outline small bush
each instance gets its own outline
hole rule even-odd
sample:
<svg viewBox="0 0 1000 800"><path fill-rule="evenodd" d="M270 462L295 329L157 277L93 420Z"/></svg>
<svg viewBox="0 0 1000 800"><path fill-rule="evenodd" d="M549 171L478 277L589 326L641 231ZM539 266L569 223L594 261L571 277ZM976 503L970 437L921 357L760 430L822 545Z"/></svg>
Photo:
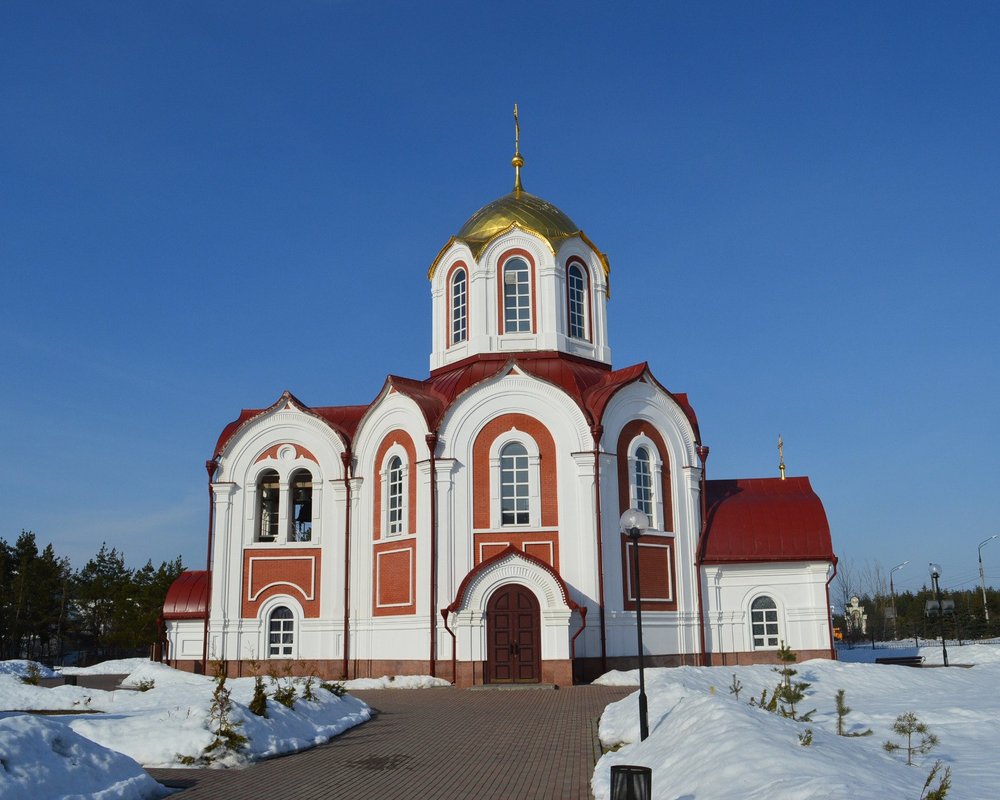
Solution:
<svg viewBox="0 0 1000 800"><path fill-rule="evenodd" d="M810 746L813 742L813 732L811 728L806 728L803 732L799 734L799 742L801 746Z"/></svg>
<svg viewBox="0 0 1000 800"><path fill-rule="evenodd" d="M732 681L729 687L729 693L735 695L735 700L739 700L739 696L743 686L734 673L732 676Z"/></svg>
<svg viewBox="0 0 1000 800"><path fill-rule="evenodd" d="M41 676L41 670L37 663L33 662L29 662L27 666L27 674L21 677L21 681L25 684L38 686L40 682Z"/></svg>
<svg viewBox="0 0 1000 800"><path fill-rule="evenodd" d="M944 800L951 786L951 767L946 767L939 780L938 786L931 790L931 785L940 772L943 765L939 759L934 765L925 782L920 800Z"/></svg>
<svg viewBox="0 0 1000 800"><path fill-rule="evenodd" d="M155 688L155 679L142 679L136 684L135 689L141 692L145 692Z"/></svg>
<svg viewBox="0 0 1000 800"><path fill-rule="evenodd" d="M250 658L249 665L251 674L254 678L254 688L253 695L248 707L251 712L258 716L267 718L267 694L264 685L263 677L260 673L260 663L254 658Z"/></svg>
<svg viewBox="0 0 1000 800"><path fill-rule="evenodd" d="M337 697L342 697L348 692L341 682L324 682L319 683L321 688L332 693Z"/></svg>

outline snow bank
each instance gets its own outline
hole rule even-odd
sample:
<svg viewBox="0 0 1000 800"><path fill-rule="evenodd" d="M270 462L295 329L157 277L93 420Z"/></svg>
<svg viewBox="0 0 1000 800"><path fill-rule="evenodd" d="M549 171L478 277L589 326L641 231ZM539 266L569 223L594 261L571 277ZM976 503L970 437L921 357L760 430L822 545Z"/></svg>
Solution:
<svg viewBox="0 0 1000 800"><path fill-rule="evenodd" d="M0 796L7 800L36 800L40 797L51 798L92 798L96 800L146 800L165 797L170 791L156 782L131 758L98 745L77 734L61 722L37 716L14 715L0 718Z"/></svg>
<svg viewBox="0 0 1000 800"><path fill-rule="evenodd" d="M604 747L622 747L601 757L591 785L597 800L608 799L611 764L633 764L653 767L653 798L779 798L791 800L802 798L917 798L933 762L939 758L952 769L953 784L948 800L977 800L1000 796L1000 768L994 755L1000 735L1000 698L994 689L1000 680L1000 647L993 644L949 648L950 663L976 663L972 668L916 668L816 660L797 664L797 679L812 683L800 712L817 709L811 723L798 723L747 705L750 698L772 690L779 678L769 666L655 669L646 670L650 737L639 744L637 693L607 707L598 730ZM940 745L909 768L902 757L885 753L881 744L892 737L891 727L898 714L913 710L940 739ZM852 712L846 719L849 733L873 729L873 736L853 738L836 736L836 690L843 689ZM596 682L605 685L637 685L637 671L607 673ZM808 727L813 730L813 745L801 747L798 736ZM729 690L734 674L743 687L738 702ZM920 650L932 664L934 647Z"/></svg>
<svg viewBox="0 0 1000 800"><path fill-rule="evenodd" d="M128 674L121 684L127 687L149 686L148 690L125 689L104 691L69 685L47 688L25 684L20 679L29 662L0 662L0 711L66 711L75 713L48 718L17 713L0 714L0 796L5 800L34 800L45 798L93 798L97 800L144 800L163 797L170 792L151 779L140 766L180 767L184 756L197 757L216 738L209 730L209 711L215 684L211 678L182 672L142 659L112 661L82 670L64 670L66 674ZM299 695L292 710L270 699L267 703L268 718L258 717L247 709L253 693L253 678L229 679L232 704L231 720L249 741L245 749L219 759L212 766L238 766L260 758L311 748L370 718L371 712L365 703L348 695L341 698L313 683L313 700L301 698L305 681L295 680Z"/></svg>

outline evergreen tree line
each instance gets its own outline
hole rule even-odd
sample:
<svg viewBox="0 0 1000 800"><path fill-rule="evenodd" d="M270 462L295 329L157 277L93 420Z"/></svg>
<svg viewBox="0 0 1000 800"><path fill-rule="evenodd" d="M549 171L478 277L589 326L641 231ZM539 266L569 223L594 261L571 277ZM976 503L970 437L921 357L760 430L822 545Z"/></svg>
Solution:
<svg viewBox="0 0 1000 800"><path fill-rule="evenodd" d="M0 538L0 660L26 658L52 664L64 662L93 663L104 659L148 654L150 645L160 640L159 619L166 593L173 580L184 570L180 556L155 568L150 560L140 569L127 569L123 553L102 543L99 552L78 571L73 570L68 558L58 556L50 543L40 551L34 533L23 530L13 545Z"/></svg>
<svg viewBox="0 0 1000 800"><path fill-rule="evenodd" d="M986 587L986 604L984 608L982 587L978 586L958 590L941 587L941 599L954 601L954 613L942 617L926 615L926 601L937 599L930 586L923 586L917 591L891 592L884 569L877 563L857 569L849 561L842 573L839 567L837 585L839 597L830 597L834 604L834 624L840 627L846 639L927 639L940 638L942 631L948 639L969 640L1000 637L1000 591L991 587ZM853 596L857 596L867 615L867 632L863 635L849 629L844 618L844 608Z"/></svg>

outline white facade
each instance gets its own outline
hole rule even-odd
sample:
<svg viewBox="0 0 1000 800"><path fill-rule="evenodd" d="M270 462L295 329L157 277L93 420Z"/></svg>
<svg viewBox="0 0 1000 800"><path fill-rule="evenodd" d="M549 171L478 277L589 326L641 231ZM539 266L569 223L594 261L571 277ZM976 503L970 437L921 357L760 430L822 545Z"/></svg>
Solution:
<svg viewBox="0 0 1000 800"><path fill-rule="evenodd" d="M628 506L646 507L653 525L640 542L644 639L649 658L664 664L760 658L775 647L753 645L751 604L757 596L773 597L782 642L811 654L830 653L826 584L832 561L828 528L812 558L789 562L794 552L757 556L742 563L711 564L714 530L702 531L703 456L697 424L685 399L662 388L642 365L613 372L607 326L608 260L558 209L517 191L483 209L446 245L431 267L432 327L431 377L421 381L391 378L367 408L307 407L287 392L270 408L246 412L223 432L212 463L213 518L207 638L201 623L182 613L173 588L165 609L169 659L194 669L206 658L241 664L254 658L307 662L326 676L434 672L459 683L580 680L636 658L632 549L619 529L619 515Z"/></svg>

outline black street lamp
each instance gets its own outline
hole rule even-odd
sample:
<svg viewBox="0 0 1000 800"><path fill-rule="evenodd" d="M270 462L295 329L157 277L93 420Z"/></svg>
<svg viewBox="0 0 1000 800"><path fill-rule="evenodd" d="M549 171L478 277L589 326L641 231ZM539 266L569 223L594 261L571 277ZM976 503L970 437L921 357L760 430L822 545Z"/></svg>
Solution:
<svg viewBox="0 0 1000 800"><path fill-rule="evenodd" d="M633 579L635 590L636 621L638 644L639 674L639 708L640 740L644 741L648 736L648 723L647 700L644 681L644 652L642 634L641 601L639 558L639 537L649 528L649 521L647 515L638 509L631 508L622 514L620 521L622 532L630 538L633 544Z"/></svg>
<svg viewBox="0 0 1000 800"><path fill-rule="evenodd" d="M988 610L985 577L982 556L982 548L991 541L998 538L996 534L981 542L978 546L979 560L979 571L982 593L984 608L984 615L987 626L989 625L989 614Z"/></svg>
<svg viewBox="0 0 1000 800"><path fill-rule="evenodd" d="M936 607L934 610L939 619L939 625L941 637L944 667L948 667L948 660L943 623L943 618L945 611L942 601L939 583L939 579L941 572L940 566L934 563L930 563L929 567L933 590L936 598ZM927 607L931 608L930 603Z"/></svg>

